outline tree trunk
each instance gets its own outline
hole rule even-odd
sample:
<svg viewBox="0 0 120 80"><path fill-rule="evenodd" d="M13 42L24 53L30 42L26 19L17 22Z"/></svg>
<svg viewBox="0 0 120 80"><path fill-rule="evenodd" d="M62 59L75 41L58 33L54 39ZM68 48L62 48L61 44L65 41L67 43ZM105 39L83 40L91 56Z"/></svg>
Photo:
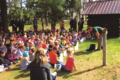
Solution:
<svg viewBox="0 0 120 80"><path fill-rule="evenodd" d="M21 1L21 9L22 7L22 0Z"/></svg>
<svg viewBox="0 0 120 80"><path fill-rule="evenodd" d="M1 14L2 22L2 26L4 31L7 32L8 28L8 23L7 10L6 0L1 0L1 4L2 2L1 7Z"/></svg>
<svg viewBox="0 0 120 80"><path fill-rule="evenodd" d="M47 27L48 25L48 12L46 10L45 15L45 21Z"/></svg>
<svg viewBox="0 0 120 80"><path fill-rule="evenodd" d="M51 30L55 30L56 22L57 21L52 20L51 25Z"/></svg>
<svg viewBox="0 0 120 80"><path fill-rule="evenodd" d="M43 19L41 20L42 24L42 30L44 30L44 24Z"/></svg>
<svg viewBox="0 0 120 80"><path fill-rule="evenodd" d="M72 17L74 17L73 14L73 9L71 7L70 12Z"/></svg>
<svg viewBox="0 0 120 80"><path fill-rule="evenodd" d="M0 20L1 18L1 1L3 0L0 0Z"/></svg>

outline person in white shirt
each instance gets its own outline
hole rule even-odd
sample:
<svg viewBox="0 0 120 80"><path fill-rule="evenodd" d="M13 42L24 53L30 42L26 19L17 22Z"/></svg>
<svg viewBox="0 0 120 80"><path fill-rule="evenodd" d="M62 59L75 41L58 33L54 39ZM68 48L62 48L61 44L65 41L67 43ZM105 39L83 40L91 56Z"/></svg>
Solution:
<svg viewBox="0 0 120 80"><path fill-rule="evenodd" d="M15 54L15 56L19 58L21 60L23 56L23 53L25 49L25 46L21 46L20 49L19 48Z"/></svg>
<svg viewBox="0 0 120 80"><path fill-rule="evenodd" d="M20 67L18 67L22 70L26 70L31 61L29 61L29 52L28 51L24 51L23 55L23 59L21 61Z"/></svg>

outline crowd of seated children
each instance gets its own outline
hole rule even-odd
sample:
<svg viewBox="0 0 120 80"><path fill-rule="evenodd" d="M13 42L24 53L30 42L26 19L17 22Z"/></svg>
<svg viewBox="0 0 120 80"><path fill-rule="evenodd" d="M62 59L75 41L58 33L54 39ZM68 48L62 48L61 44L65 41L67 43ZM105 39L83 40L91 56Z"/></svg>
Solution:
<svg viewBox="0 0 120 80"><path fill-rule="evenodd" d="M77 42L80 42L81 39L85 37L87 37L86 32L78 32L78 33L74 31L68 31L64 29L62 31L58 30L54 31L47 30L45 31L39 31L35 33L36 32L28 31L23 34L25 35L21 35L21 34L19 31L17 34L13 32L14 33L9 32L7 33L3 33L0 35L1 39L0 46L0 65L4 65L4 67L8 67L9 68L11 64L15 64L19 62L17 61L21 61L20 63L20 67L18 67L22 70L26 70L30 63L34 61L35 59L36 53L38 53L39 49L43 49L45 52L46 58L47 56L48 62L49 64L55 67L57 67L57 70L64 70L68 72L71 72L74 68L74 70L78 70L77 69L75 65L75 61L73 57L72 58L74 51L73 53L73 49L71 47L76 45ZM61 55L66 49L67 51L67 57L66 64L63 63L63 60L60 60L62 56ZM88 34L90 35L89 31ZM38 56L43 56L41 55L40 55Z"/></svg>

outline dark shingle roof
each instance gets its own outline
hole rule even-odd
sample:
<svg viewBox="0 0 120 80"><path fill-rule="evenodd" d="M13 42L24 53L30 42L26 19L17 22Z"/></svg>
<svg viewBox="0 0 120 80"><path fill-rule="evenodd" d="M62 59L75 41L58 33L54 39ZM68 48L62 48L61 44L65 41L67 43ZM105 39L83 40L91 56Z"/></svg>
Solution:
<svg viewBox="0 0 120 80"><path fill-rule="evenodd" d="M82 15L89 15L102 14L120 14L120 0L116 0L114 1L101 1L91 2L87 4L83 12L82 11Z"/></svg>

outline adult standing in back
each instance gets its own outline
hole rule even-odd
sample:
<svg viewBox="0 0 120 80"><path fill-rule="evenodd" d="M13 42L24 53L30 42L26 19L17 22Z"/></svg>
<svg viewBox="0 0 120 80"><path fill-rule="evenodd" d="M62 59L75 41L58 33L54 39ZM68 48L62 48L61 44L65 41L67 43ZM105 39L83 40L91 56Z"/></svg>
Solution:
<svg viewBox="0 0 120 80"><path fill-rule="evenodd" d="M72 17L70 21L70 27L72 31L73 29L73 25L74 21Z"/></svg>
<svg viewBox="0 0 120 80"><path fill-rule="evenodd" d="M36 19L37 18L34 18L33 23L34 31L36 32L37 31L38 23Z"/></svg>
<svg viewBox="0 0 120 80"><path fill-rule="evenodd" d="M73 30L76 31L77 27L77 21L75 16L73 23Z"/></svg>
<svg viewBox="0 0 120 80"><path fill-rule="evenodd" d="M18 22L19 31L23 34L22 35L24 34L24 22L21 17Z"/></svg>
<svg viewBox="0 0 120 80"><path fill-rule="evenodd" d="M11 20L12 32L15 32L16 34L17 30L17 22L15 18L13 18L12 22Z"/></svg>
<svg viewBox="0 0 120 80"><path fill-rule="evenodd" d="M80 31L84 30L83 29L83 26L84 22L82 17L78 23L79 32Z"/></svg>
<svg viewBox="0 0 120 80"><path fill-rule="evenodd" d="M61 19L60 24L61 31L64 30L65 23L63 19Z"/></svg>

